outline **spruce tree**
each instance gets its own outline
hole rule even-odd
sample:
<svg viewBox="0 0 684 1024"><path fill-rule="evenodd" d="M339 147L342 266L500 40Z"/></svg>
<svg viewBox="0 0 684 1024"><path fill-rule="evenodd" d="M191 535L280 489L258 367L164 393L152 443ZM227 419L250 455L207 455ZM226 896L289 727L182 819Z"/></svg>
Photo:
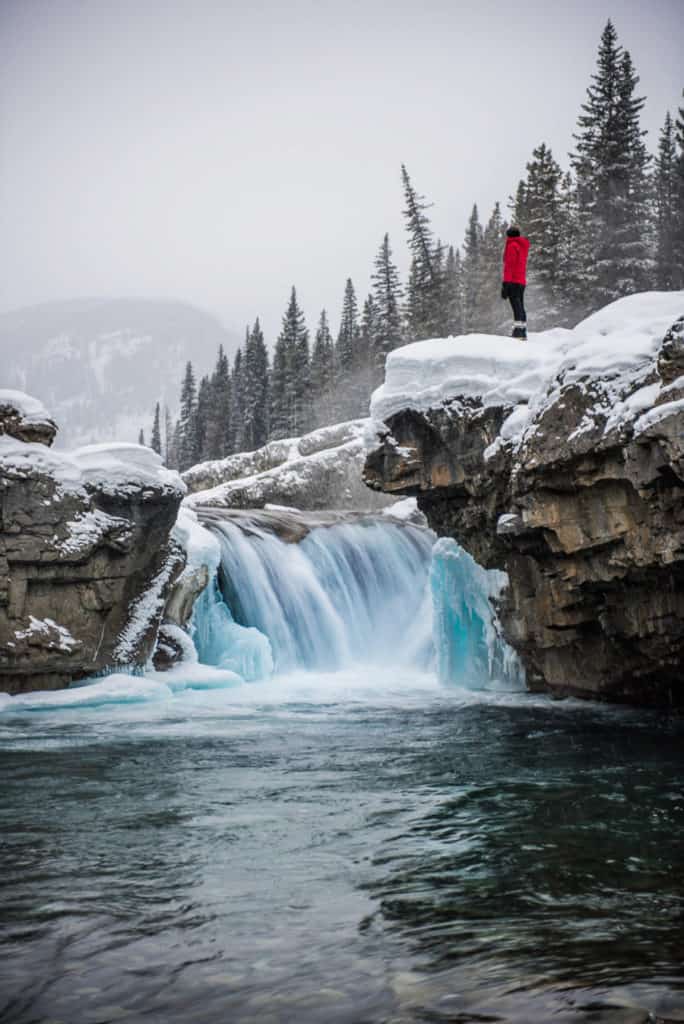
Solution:
<svg viewBox="0 0 684 1024"><path fill-rule="evenodd" d="M609 20L601 36L597 64L578 123L577 146L572 158L577 180L579 215L578 227L582 234L581 246L590 262L591 291L587 298L588 308L595 307L647 285L651 266L648 249L647 172L648 159L639 122L644 99L634 95L639 78L635 74L630 55L619 46L614 26Z"/></svg>
<svg viewBox="0 0 684 1024"><path fill-rule="evenodd" d="M358 354L356 362L354 416L360 416L367 415L370 396L375 384L375 373L378 332L378 312L373 295L369 294L366 299L362 310Z"/></svg>
<svg viewBox="0 0 684 1024"><path fill-rule="evenodd" d="M240 346L235 354L231 379L231 433L229 445L231 451L238 452L245 451L244 388L245 384L243 358L243 350ZM246 340L250 336L248 327L246 333Z"/></svg>
<svg viewBox="0 0 684 1024"><path fill-rule="evenodd" d="M482 251L483 241L483 231L480 223L477 205L474 204L467 226L463 249L464 253L463 261L464 293L464 326L466 332L476 331L481 329L479 324L480 296L482 292L484 279L483 255Z"/></svg>
<svg viewBox="0 0 684 1024"><path fill-rule="evenodd" d="M320 316L311 357L311 391L314 411L313 420L313 426L327 425L331 420L334 392L334 348L327 317L326 311L322 310Z"/></svg>
<svg viewBox="0 0 684 1024"><path fill-rule="evenodd" d="M287 309L283 317L281 331L276 343L271 378L271 438L284 438L308 429L310 396L308 334L303 314L298 305L296 290L293 285Z"/></svg>
<svg viewBox="0 0 684 1024"><path fill-rule="evenodd" d="M254 450L265 444L268 438L268 380L269 374L268 353L258 317L246 343L244 373L244 441L246 450Z"/></svg>
<svg viewBox="0 0 684 1024"><path fill-rule="evenodd" d="M675 128L676 152L674 171L674 184L676 200L676 212L673 236L673 262L674 266L673 281L673 288L678 289L684 288L684 108L679 108Z"/></svg>
<svg viewBox="0 0 684 1024"><path fill-rule="evenodd" d="M196 413L197 401L195 380L192 363L187 361L180 399L180 413L178 425L178 466L183 472L198 461L198 453L196 432L197 422Z"/></svg>
<svg viewBox="0 0 684 1024"><path fill-rule="evenodd" d="M676 178L676 166L677 154L674 123L668 110L660 136L655 165L653 186L655 207L655 253L654 284L657 289L668 290L674 288L676 277L675 254L678 213L678 194Z"/></svg>
<svg viewBox="0 0 684 1024"><path fill-rule="evenodd" d="M465 275L460 250L450 246L447 255L445 274L445 292L447 317L446 334L453 336L460 336L466 332L465 309Z"/></svg>
<svg viewBox="0 0 684 1024"><path fill-rule="evenodd" d="M344 291L340 324L335 350L335 373L336 377L335 416L340 419L348 419L356 415L357 390L355 376L358 370L358 355L360 348L360 328L358 314L358 305L352 279L347 279Z"/></svg>
<svg viewBox="0 0 684 1024"><path fill-rule="evenodd" d="M409 334L413 340L440 336L445 333L446 320L444 295L443 250L440 244L434 242L430 222L425 211L430 208L424 197L418 194L411 183L406 167L402 164L402 178L405 201L404 213L409 237L409 249L412 255L409 279L406 310Z"/></svg>
<svg viewBox="0 0 684 1024"><path fill-rule="evenodd" d="M389 241L389 236L386 232L375 260L372 280L375 312L374 379L379 383L383 378L386 358L389 352L403 344L402 301L402 290L398 270L392 259L392 252Z"/></svg>
<svg viewBox="0 0 684 1024"><path fill-rule="evenodd" d="M141 428L139 432L138 440L138 444L142 446L145 446L145 442L144 433L143 429Z"/></svg>
<svg viewBox="0 0 684 1024"><path fill-rule="evenodd" d="M563 284L560 274L561 247L566 230L563 220L563 211L561 191L563 172L545 143L541 143L532 153L532 158L526 166L527 176L518 191L514 208L515 223L531 240L530 263L530 282L528 290L528 299L537 329L544 329L557 323L562 299Z"/></svg>
<svg viewBox="0 0 684 1024"><path fill-rule="evenodd" d="M232 398L229 361L221 344L218 351L217 361L210 379L210 384L205 442L205 459L221 459L232 453L232 436L231 413Z"/></svg>
<svg viewBox="0 0 684 1024"><path fill-rule="evenodd" d="M206 374L201 380L198 389L195 419L195 440L198 462L209 458L207 446L207 434L211 408L211 387L209 378Z"/></svg>
<svg viewBox="0 0 684 1024"><path fill-rule="evenodd" d="M156 404L151 439L151 447L157 454L161 455L162 450L160 421L160 405L158 401Z"/></svg>

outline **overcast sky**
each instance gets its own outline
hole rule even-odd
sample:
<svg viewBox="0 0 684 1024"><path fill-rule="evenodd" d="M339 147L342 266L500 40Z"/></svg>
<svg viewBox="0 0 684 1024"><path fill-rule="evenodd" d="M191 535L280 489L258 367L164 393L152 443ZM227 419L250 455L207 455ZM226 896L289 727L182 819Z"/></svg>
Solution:
<svg viewBox="0 0 684 1024"><path fill-rule="evenodd" d="M135 295L184 299L212 310L229 326L239 328L260 313L271 342L294 282L311 326L324 305L336 325L344 282L350 275L362 295L368 288L371 264L384 232L389 231L399 264L405 266L400 164L405 162L417 188L434 202L433 221L441 238L459 244L474 200L486 218L496 198L507 201L534 146L545 139L564 166L606 18L613 17L621 43L632 52L647 101L644 124L652 148L666 109L675 110L684 84L684 0L411 0L348 0L341 2L290 0L0 0L0 308L85 295Z"/></svg>

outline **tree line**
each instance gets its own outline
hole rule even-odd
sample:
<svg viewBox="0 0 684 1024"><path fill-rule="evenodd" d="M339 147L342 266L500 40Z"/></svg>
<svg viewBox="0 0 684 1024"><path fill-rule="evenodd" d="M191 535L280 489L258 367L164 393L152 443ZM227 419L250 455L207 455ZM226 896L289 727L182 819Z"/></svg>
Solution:
<svg viewBox="0 0 684 1024"><path fill-rule="evenodd" d="M296 436L322 425L366 415L370 391L381 382L387 353L412 340L476 332L497 333L507 328L511 316L500 299L501 259L508 223L498 201L484 225L474 204L461 247L443 243L434 233L428 212L430 204L416 189L405 166L401 170L410 263L408 281L402 283L386 233L374 259L370 290L361 307L351 278L345 282L338 330L334 338L326 310L321 311L312 340L293 286L271 360L258 317L234 357L232 369L222 347L213 372L197 382L191 362L187 363L181 389L178 420L156 406L150 444L170 466L184 470L196 462L256 448L270 440ZM646 289L684 289L684 108L666 115L654 156L647 151L639 118L646 98L637 95L638 78L629 52L622 47L610 20L601 35L596 68L580 111L569 168L563 170L544 141L535 148L507 208L510 218L531 240L528 298L532 329L539 330L556 324L569 326L613 299Z"/></svg>

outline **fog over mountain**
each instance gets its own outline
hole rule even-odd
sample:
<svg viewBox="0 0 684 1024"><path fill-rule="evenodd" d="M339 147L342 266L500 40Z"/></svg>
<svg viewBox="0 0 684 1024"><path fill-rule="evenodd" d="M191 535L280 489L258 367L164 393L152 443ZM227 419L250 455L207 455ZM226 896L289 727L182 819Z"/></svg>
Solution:
<svg viewBox="0 0 684 1024"><path fill-rule="evenodd" d="M107 299L89 298L28 307L0 314L0 359L2 386L26 391L42 400L61 427L55 444L69 446L114 439L136 441L142 426L148 439L156 400L169 406L175 415L184 365L189 358L200 375L212 368L220 343L232 356L239 339L225 329L214 316L191 305L175 301L147 299Z"/></svg>

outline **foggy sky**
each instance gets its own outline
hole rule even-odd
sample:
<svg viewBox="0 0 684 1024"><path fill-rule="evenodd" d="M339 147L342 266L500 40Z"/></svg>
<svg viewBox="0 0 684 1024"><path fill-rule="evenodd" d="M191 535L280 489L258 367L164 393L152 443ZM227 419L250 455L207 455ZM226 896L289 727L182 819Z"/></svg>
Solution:
<svg viewBox="0 0 684 1024"><path fill-rule="evenodd" d="M0 308L85 295L135 295L184 299L216 312L228 326L240 329L259 313L272 343L293 282L297 286L310 328L325 305L336 328L345 278L351 275L362 300L368 288L371 263L386 230L403 271L406 264L399 165L405 161L416 186L434 202L433 222L441 238L460 245L471 204L477 201L484 220L496 199L506 202L535 146L544 139L565 168L580 105L595 64L599 35L608 17L614 18L620 42L632 53L647 101L644 120L651 150L667 109L676 110L683 83L684 2L680 0L519 0L393 0L330 2L250 0L0 0Z"/></svg>

